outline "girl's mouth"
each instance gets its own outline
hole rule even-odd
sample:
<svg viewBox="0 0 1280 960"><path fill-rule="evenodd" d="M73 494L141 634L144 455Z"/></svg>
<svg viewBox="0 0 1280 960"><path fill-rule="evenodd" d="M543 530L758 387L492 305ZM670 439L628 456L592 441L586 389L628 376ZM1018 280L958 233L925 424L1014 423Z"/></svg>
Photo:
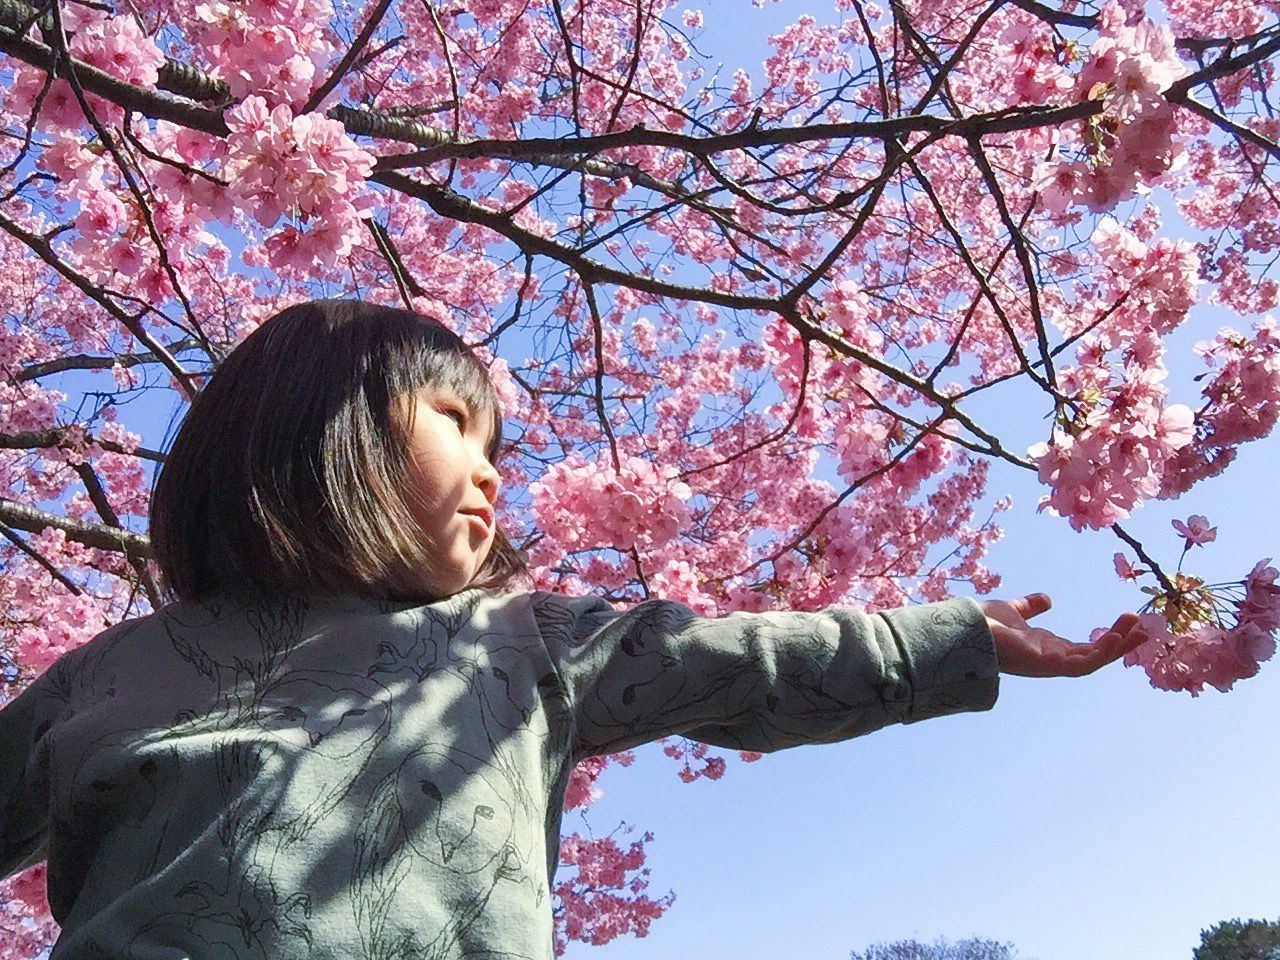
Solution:
<svg viewBox="0 0 1280 960"><path fill-rule="evenodd" d="M482 522L487 533L493 526L493 510L489 507L478 508L462 509L459 512L476 518Z"/></svg>

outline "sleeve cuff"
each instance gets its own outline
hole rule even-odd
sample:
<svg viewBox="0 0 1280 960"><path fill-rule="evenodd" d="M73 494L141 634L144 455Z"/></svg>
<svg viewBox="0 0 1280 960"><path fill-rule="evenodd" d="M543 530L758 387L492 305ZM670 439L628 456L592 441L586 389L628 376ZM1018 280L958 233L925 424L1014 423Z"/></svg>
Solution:
<svg viewBox="0 0 1280 960"><path fill-rule="evenodd" d="M900 658L888 687L888 698L902 715L902 723L907 724L942 715L990 710L997 700L999 687L999 670L994 638L977 601L968 597L955 597L941 602L911 605L880 611L888 625Z"/></svg>

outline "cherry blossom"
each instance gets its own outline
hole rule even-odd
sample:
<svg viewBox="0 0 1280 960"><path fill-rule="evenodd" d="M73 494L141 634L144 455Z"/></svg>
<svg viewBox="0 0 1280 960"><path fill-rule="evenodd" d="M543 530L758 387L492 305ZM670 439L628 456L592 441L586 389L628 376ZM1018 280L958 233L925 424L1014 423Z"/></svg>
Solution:
<svg viewBox="0 0 1280 960"><path fill-rule="evenodd" d="M1172 525L1185 539L1188 547L1203 545L1216 539L1217 535L1217 528L1209 525L1207 518L1201 515L1191 515L1185 523L1176 519L1172 521Z"/></svg>
<svg viewBox="0 0 1280 960"><path fill-rule="evenodd" d="M1123 553L1118 552L1113 555L1113 561L1116 573L1122 579L1129 580L1136 579L1142 574L1143 570L1132 565L1124 555Z"/></svg>

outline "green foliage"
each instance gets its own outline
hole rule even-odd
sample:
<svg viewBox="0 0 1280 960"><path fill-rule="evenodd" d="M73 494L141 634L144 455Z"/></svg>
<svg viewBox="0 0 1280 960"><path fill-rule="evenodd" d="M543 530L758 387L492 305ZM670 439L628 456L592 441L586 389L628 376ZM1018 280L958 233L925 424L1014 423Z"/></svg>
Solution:
<svg viewBox="0 0 1280 960"><path fill-rule="evenodd" d="M1201 944L1193 953L1193 960L1280 960L1280 919L1274 922L1255 920L1243 921L1235 919L1221 922L1201 932Z"/></svg>
<svg viewBox="0 0 1280 960"><path fill-rule="evenodd" d="M942 937L933 944L927 945L913 939L872 945L865 953L850 953L850 960L1020 960L1012 943L1000 944L995 941L973 938L949 944Z"/></svg>

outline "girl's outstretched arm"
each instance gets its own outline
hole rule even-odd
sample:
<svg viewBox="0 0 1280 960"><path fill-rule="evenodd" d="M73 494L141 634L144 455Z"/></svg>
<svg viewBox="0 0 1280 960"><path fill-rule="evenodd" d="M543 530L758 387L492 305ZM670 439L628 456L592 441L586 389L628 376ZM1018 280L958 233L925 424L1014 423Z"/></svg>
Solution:
<svg viewBox="0 0 1280 960"><path fill-rule="evenodd" d="M830 607L820 611L737 612L721 618L701 617L683 603L652 599L621 612L597 596L573 597L538 591L532 596L539 629L572 711L574 758L615 752L677 732L720 747L767 752L803 744L833 742L855 737L894 723L910 723L945 714L989 710L997 700L999 671L995 640L979 602L965 597L868 614L849 607Z"/></svg>

